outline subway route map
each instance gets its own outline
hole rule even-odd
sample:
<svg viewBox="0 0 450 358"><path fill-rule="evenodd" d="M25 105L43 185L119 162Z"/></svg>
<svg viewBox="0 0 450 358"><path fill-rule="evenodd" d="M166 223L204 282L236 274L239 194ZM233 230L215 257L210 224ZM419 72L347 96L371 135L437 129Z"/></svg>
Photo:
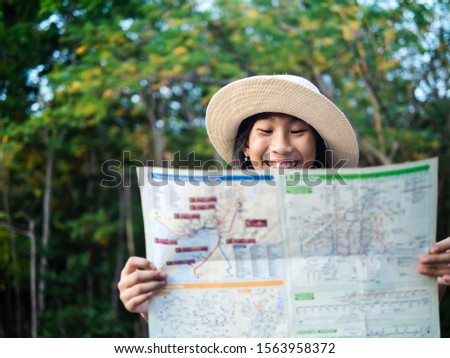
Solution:
<svg viewBox="0 0 450 358"><path fill-rule="evenodd" d="M433 159L388 166L335 171L317 170L306 172L258 172L226 171L222 173L149 167L138 168L138 174L144 220L147 258L168 274L168 285L156 293L149 303L149 337L439 337L438 302L436 280L416 274L417 258L427 250L435 239L437 160Z"/></svg>

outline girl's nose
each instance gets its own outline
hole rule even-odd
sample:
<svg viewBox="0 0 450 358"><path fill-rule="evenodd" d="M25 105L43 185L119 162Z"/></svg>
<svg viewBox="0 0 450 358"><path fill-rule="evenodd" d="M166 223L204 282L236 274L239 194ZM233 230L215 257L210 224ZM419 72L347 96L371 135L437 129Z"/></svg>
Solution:
<svg viewBox="0 0 450 358"><path fill-rule="evenodd" d="M272 140L270 147L270 151L277 154L283 154L292 151L292 146L289 137L289 135L280 131L281 132L277 132L273 135Z"/></svg>

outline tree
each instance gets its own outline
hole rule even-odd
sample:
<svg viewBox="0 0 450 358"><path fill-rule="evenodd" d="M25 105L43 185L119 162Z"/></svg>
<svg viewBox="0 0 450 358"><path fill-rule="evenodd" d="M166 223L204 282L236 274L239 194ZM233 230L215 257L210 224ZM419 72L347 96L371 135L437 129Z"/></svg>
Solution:
<svg viewBox="0 0 450 358"><path fill-rule="evenodd" d="M37 2L3 0L1 10L0 115L1 119L0 176L2 203L0 207L0 291L1 319L0 336L82 337L87 336L146 336L146 328L141 319L125 312L118 299L116 283L126 257L134 253L143 255L144 248L140 201L133 167L142 163L180 166L197 164L195 159L205 161L214 156L204 128L204 112L210 97L223 85L237 78L256 74L289 73L301 75L311 80L346 113L356 128L361 148L361 165L374 165L412 160L439 155L440 171L438 238L449 233L450 191L448 183L450 152L448 74L449 53L448 0L420 3L408 1L389 2L319 1L216 1L207 6L195 0L66 1L44 0ZM444 326L443 335L448 336L449 329Z"/></svg>

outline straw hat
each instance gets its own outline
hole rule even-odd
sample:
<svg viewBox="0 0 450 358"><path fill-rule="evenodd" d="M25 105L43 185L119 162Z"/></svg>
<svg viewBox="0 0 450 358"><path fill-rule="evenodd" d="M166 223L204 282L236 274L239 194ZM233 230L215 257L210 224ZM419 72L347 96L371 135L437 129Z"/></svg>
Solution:
<svg viewBox="0 0 450 358"><path fill-rule="evenodd" d="M239 125L245 119L256 114L266 112L274 112L288 114L303 120L313 127L323 139L327 149L332 151L332 167L342 159L347 161L342 167L357 167L359 152L355 134L347 118L333 103L320 93L316 86L304 78L291 75L264 75L245 78L233 82L220 89L212 98L206 110L206 126L208 135L212 144L222 158L229 164L232 160L232 152Z"/></svg>

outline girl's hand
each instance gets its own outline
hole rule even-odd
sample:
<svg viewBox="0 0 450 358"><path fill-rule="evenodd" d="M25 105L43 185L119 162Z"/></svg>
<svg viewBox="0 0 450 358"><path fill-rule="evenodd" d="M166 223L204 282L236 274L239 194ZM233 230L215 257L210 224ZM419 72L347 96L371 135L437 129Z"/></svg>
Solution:
<svg viewBox="0 0 450 358"><path fill-rule="evenodd" d="M167 276L164 272L160 271L150 262L146 259L141 257L130 257L122 270L120 279L118 283L118 287L120 294L120 298L127 310L131 312L140 313L147 321L148 317L148 300L154 295L154 291L165 286L166 282Z"/></svg>
<svg viewBox="0 0 450 358"><path fill-rule="evenodd" d="M432 245L432 246L428 254L419 257L419 264L417 268L417 272L425 275L437 277L437 279L439 286L440 298L445 291L446 286L450 285L450 237L445 239Z"/></svg>

